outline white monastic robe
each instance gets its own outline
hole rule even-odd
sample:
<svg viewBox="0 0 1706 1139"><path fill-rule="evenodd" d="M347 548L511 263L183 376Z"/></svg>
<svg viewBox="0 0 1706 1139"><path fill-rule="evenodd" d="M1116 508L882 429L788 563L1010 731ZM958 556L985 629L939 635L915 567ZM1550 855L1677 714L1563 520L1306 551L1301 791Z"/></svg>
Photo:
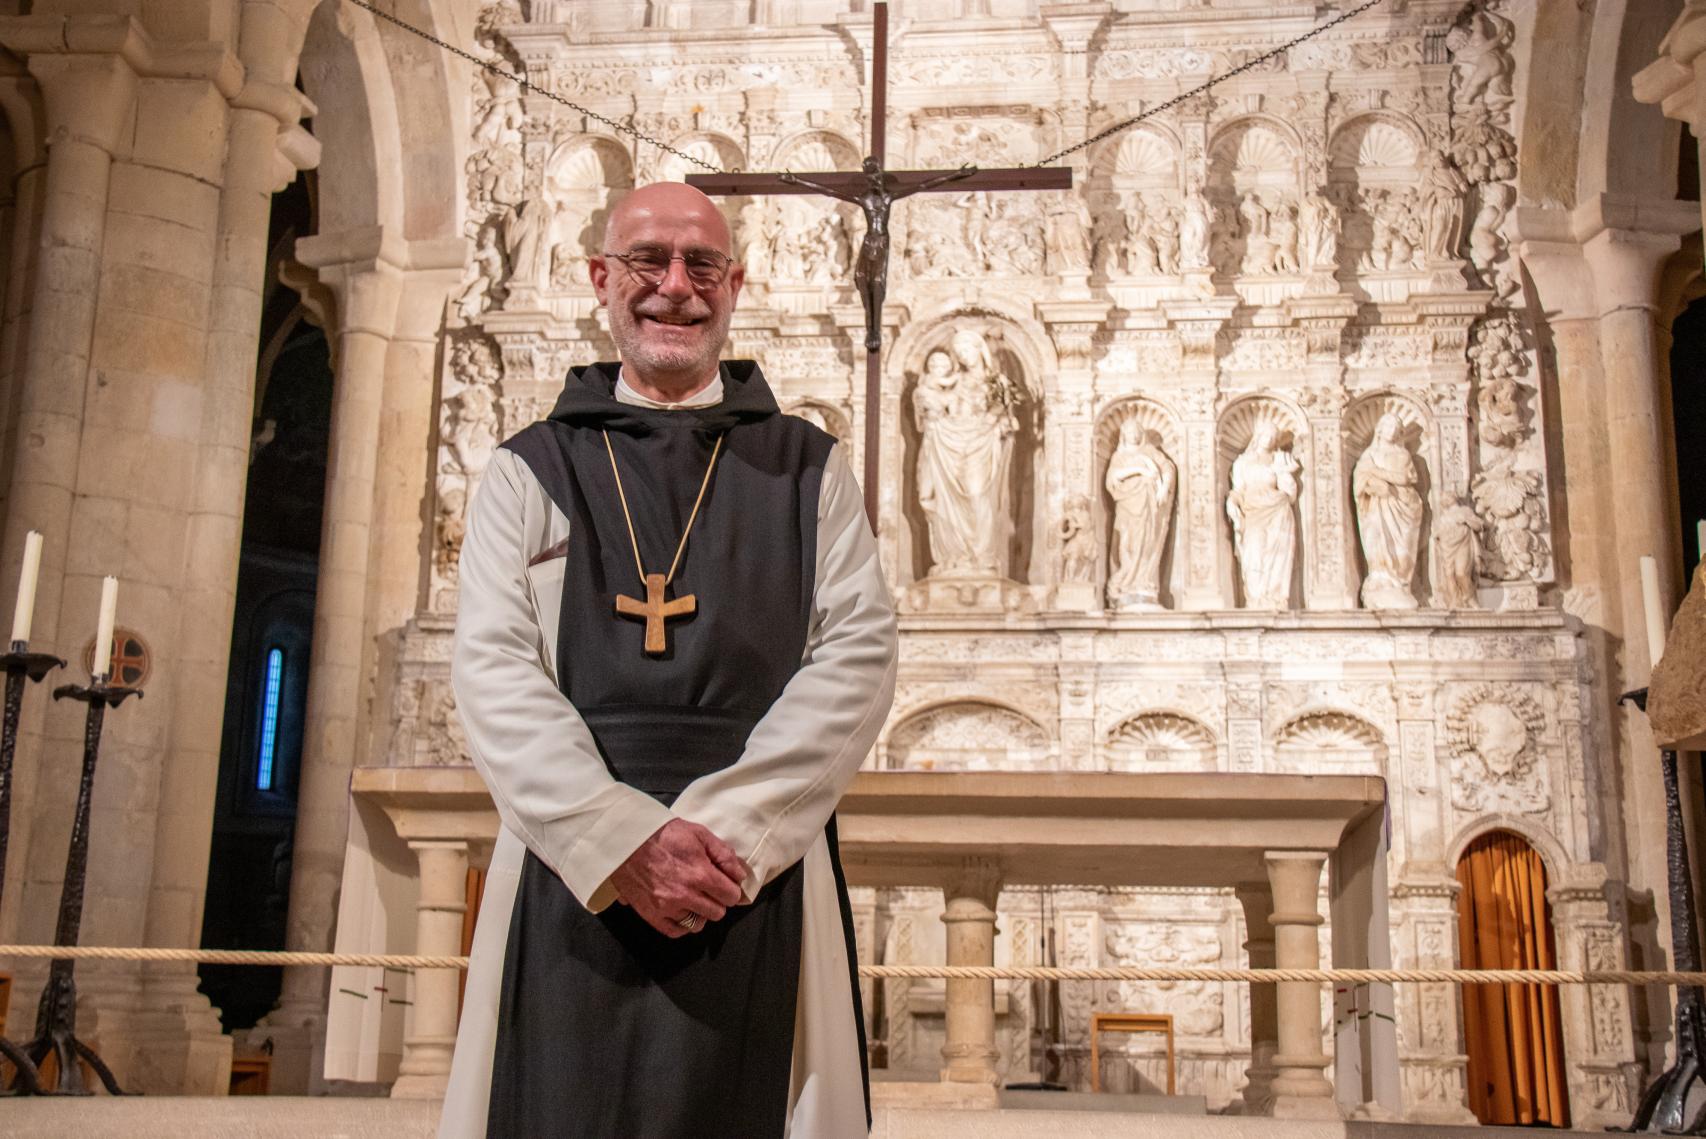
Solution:
<svg viewBox="0 0 1706 1139"><path fill-rule="evenodd" d="M796 1139L840 1139L867 1134L857 1030L843 927L824 828L839 797L871 748L892 702L897 642L892 606L855 480L838 445L824 468L817 513L816 572L809 637L800 667L753 731L738 762L693 781L670 808L612 779L584 722L558 687L555 670L565 558L534 559L573 539L567 519L522 460L505 448L497 452L470 507L462 556L453 681L471 752L503 819L481 907L440 1139L474 1139L485 1134L502 969L519 873L529 849L594 913L613 903L608 877L634 849L673 816L702 824L728 842L752 868L746 896L803 858L804 910L788 1131ZM658 407L619 383L615 395L623 403ZM713 405L722 396L720 379L690 404Z"/></svg>

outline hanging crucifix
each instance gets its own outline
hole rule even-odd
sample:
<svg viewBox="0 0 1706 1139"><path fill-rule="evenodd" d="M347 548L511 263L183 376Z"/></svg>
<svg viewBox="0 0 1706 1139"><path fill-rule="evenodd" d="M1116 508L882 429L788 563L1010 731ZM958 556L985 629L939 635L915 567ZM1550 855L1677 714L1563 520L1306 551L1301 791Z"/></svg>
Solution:
<svg viewBox="0 0 1706 1139"><path fill-rule="evenodd" d="M877 527L877 495L880 443L882 315L890 246L890 211L895 200L952 185L958 191L1065 190L1072 188L1070 167L979 169L968 165L952 171L888 171L884 170L888 48L887 3L877 2L874 9L870 127L870 153L857 172L734 174L688 174L685 181L706 193L718 195L822 194L858 205L865 216L866 230L856 262L855 282L864 309L866 362L863 482L867 515L874 532Z"/></svg>

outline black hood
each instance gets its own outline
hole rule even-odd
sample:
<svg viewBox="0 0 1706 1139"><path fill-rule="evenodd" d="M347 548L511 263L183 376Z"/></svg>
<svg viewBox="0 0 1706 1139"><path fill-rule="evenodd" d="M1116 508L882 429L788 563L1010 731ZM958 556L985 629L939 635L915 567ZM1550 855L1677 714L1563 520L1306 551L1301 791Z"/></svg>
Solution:
<svg viewBox="0 0 1706 1139"><path fill-rule="evenodd" d="M748 360L723 361L719 369L724 386L722 402L710 407L663 410L621 403L613 396L621 365L609 361L570 369L563 391L548 419L574 426L594 427L639 434L671 427L696 426L711 430L725 430L738 424L757 421L780 413L780 409L756 362Z"/></svg>

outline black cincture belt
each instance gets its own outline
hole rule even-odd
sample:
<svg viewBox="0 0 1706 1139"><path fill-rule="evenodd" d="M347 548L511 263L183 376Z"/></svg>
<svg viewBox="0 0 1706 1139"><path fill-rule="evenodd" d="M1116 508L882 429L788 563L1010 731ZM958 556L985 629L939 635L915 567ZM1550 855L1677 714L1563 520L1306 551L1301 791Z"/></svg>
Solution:
<svg viewBox="0 0 1706 1139"><path fill-rule="evenodd" d="M666 705L612 705L580 710L613 777L656 798L671 800L689 784L704 775L736 763L744 750L747 739L762 715L748 711Z"/></svg>

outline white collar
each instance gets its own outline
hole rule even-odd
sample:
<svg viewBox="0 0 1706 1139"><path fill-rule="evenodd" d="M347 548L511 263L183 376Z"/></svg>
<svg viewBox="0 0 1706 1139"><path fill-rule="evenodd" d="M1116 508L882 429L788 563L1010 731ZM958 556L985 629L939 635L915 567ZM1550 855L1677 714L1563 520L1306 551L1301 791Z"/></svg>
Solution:
<svg viewBox="0 0 1706 1139"><path fill-rule="evenodd" d="M722 401L725 392L720 364L717 373L708 385L683 401L675 402L660 402L640 394L625 379L625 366L620 370L613 397L620 403L658 410L675 410L701 408L715 406Z"/></svg>

